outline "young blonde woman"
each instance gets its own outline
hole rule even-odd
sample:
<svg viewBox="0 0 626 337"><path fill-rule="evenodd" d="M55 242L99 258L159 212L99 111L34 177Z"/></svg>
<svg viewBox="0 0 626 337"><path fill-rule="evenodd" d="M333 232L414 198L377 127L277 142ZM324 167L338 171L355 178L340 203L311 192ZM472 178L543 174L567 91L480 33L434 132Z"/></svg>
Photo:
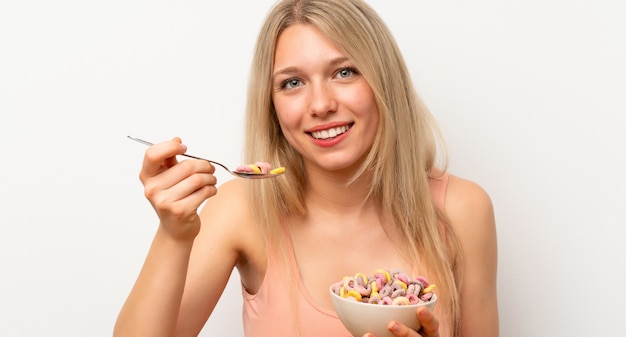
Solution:
<svg viewBox="0 0 626 337"><path fill-rule="evenodd" d="M437 285L439 301L433 313L425 309L415 311L424 326L416 332L397 322L389 322L388 328L395 336L435 336L498 337L498 316L496 286L497 250L494 218L490 198L477 184L447 173L437 150L441 144L431 116L418 99L399 49L384 23L367 4L359 0L283 0L274 5L260 32L253 61L247 109L246 162L262 160L286 167L286 175L268 180L231 179L217 188L213 165L204 161L175 159L187 149L178 138L153 145L146 151L140 178L160 221L145 264L116 322L114 336L196 336L210 315L235 267L240 275L244 298L243 321L246 337L349 336L331 307L328 286L345 276L380 269L401 269L416 276L421 274Z"/></svg>

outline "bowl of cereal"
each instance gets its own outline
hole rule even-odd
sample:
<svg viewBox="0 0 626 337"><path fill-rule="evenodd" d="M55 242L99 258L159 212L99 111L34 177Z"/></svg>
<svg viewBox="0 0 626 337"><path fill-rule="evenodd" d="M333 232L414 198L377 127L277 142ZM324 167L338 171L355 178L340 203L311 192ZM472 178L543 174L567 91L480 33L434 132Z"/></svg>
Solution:
<svg viewBox="0 0 626 337"><path fill-rule="evenodd" d="M379 269L369 275L358 273L354 276L346 276L341 280L331 285L330 290L332 300L335 310L344 326L355 336L361 336L369 331L379 337L395 337L387 328L388 323L393 320L400 322L417 331L421 326L416 313L418 307L425 306L433 310L437 300L437 296L433 291L434 285L430 284L425 277L410 278L407 274L400 271L390 271Z"/></svg>

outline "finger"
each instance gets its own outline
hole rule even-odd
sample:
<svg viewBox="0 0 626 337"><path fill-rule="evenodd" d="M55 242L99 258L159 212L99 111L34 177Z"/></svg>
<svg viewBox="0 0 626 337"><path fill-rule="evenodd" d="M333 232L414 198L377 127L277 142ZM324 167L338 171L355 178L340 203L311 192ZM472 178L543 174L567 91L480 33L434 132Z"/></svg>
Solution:
<svg viewBox="0 0 626 337"><path fill-rule="evenodd" d="M178 163L178 161L176 158L176 156L171 156L173 157L166 158L163 162L163 166L167 168L172 167ZM180 144L182 144L182 142L181 138L177 137L175 137L170 141L172 142ZM186 148L185 146L185 150L186 152Z"/></svg>
<svg viewBox="0 0 626 337"><path fill-rule="evenodd" d="M415 337L419 336L416 331L408 327L407 326L396 321L392 321L388 323L387 328L393 334L398 337Z"/></svg>
<svg viewBox="0 0 626 337"><path fill-rule="evenodd" d="M425 337L439 337L439 321L435 316L429 309L425 307L420 307L422 308L418 308L417 313L418 318L422 325L422 329L420 331L421 335Z"/></svg>
<svg viewBox="0 0 626 337"><path fill-rule="evenodd" d="M187 147L175 139L173 140L160 143L150 146L146 151L144 155L144 159L140 178L143 179L154 176L162 172L164 168L168 168L177 164L176 156L185 153Z"/></svg>
<svg viewBox="0 0 626 337"><path fill-rule="evenodd" d="M198 160L185 160L155 176L144 179L144 192L147 198L157 203L166 202L173 202L183 198L205 185L214 185L218 182L216 178L212 173L216 170L209 162ZM162 191L165 196L160 197ZM164 200L159 198L165 198Z"/></svg>
<svg viewBox="0 0 626 337"><path fill-rule="evenodd" d="M184 222L190 217L194 217L197 215L197 211L201 204L208 198L216 194L218 189L214 186L206 185L181 199L162 205L162 208L156 208L158 213L163 221L167 221L167 219L173 220L178 222L182 220Z"/></svg>
<svg viewBox="0 0 626 337"><path fill-rule="evenodd" d="M148 198L159 215L163 223L176 222L176 223L192 221L196 217L198 208L204 201L217 193L216 184L217 180L212 174L194 174L168 189L164 190L158 190Z"/></svg>
<svg viewBox="0 0 626 337"><path fill-rule="evenodd" d="M217 178L213 174L207 173L194 173L166 190L166 193L173 196L173 201L177 201L188 197L188 196L205 187L214 187L217 183Z"/></svg>

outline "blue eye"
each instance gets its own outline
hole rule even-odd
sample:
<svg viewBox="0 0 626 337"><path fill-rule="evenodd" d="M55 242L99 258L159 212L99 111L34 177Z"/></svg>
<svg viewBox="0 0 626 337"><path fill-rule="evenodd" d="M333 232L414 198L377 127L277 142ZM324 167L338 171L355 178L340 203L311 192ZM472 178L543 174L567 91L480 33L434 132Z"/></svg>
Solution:
<svg viewBox="0 0 626 337"><path fill-rule="evenodd" d="M347 67L340 69L336 74L337 77L342 78L349 78L353 76L357 73L355 69L350 67Z"/></svg>
<svg viewBox="0 0 626 337"><path fill-rule="evenodd" d="M292 89L297 87L301 85L302 84L300 80L291 78L293 79L288 79L282 82L280 87L282 88L280 89Z"/></svg>

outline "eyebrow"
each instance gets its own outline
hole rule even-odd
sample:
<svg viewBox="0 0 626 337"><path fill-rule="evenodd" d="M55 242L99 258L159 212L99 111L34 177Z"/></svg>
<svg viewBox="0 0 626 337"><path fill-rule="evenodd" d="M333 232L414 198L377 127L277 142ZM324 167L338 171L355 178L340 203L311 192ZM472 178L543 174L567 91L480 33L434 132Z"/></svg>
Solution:
<svg viewBox="0 0 626 337"><path fill-rule="evenodd" d="M273 79L280 75L288 75L299 72L300 68L293 66L291 67L287 67L274 72L272 77ZM350 60L348 57L342 56L340 57L334 58L327 61L326 64L328 66L333 67L346 62Z"/></svg>

